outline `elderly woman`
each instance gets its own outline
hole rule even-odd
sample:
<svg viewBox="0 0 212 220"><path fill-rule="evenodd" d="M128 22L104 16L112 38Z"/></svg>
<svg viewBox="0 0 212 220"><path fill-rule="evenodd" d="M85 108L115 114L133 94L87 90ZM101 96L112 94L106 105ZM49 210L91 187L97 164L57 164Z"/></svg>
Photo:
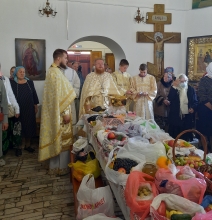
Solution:
<svg viewBox="0 0 212 220"><path fill-rule="evenodd" d="M31 138L35 136L36 134L36 114L38 110L37 105L39 103L36 91L34 85L33 81L31 81L27 78L25 76L25 68L22 66L20 66L15 69L13 76L14 76L14 80L11 80L11 85L15 96L20 108L21 133L23 140L22 146L24 146L24 149L33 154L34 150L30 145L31 143ZM22 154L22 147L16 150L16 156L21 156Z"/></svg>
<svg viewBox="0 0 212 220"><path fill-rule="evenodd" d="M161 129L166 130L168 129L168 114L170 102L169 103L168 96L169 92L172 82L172 73L165 70L164 76L161 79L157 84L157 94L155 99L154 108L154 118L157 124L159 125Z"/></svg>
<svg viewBox="0 0 212 220"><path fill-rule="evenodd" d="M198 127L197 129L205 136L212 146L212 144L210 138L212 135L212 63L209 63L209 64L206 69L206 75L200 80L198 88L198 97L199 101L198 110L198 119L199 117Z"/></svg>
<svg viewBox="0 0 212 220"><path fill-rule="evenodd" d="M188 85L188 79L186 75L181 73L173 83L171 88L169 92L168 99L170 103L170 110L168 119L169 125L169 133L174 139L180 133L184 130L191 129L193 126L194 113L197 107L198 102L194 88ZM192 141L193 137L191 133L187 133L181 138L186 140L187 141Z"/></svg>
<svg viewBox="0 0 212 220"><path fill-rule="evenodd" d="M7 130L3 131L2 136L2 145L3 154L5 155L7 152L9 147L11 147L20 146L21 142L21 137L19 134L15 134L15 136L13 133L14 123L15 125L18 120L18 118L20 114L19 106L13 93L13 91L11 87L10 81L8 77L4 76L2 72L0 72L0 76L4 84L6 90L6 94L8 103L8 122L9 126Z"/></svg>

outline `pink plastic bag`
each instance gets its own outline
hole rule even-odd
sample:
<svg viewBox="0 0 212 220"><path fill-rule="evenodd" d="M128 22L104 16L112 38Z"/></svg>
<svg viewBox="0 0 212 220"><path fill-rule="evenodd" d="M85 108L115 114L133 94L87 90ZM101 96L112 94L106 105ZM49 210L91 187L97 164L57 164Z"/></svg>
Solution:
<svg viewBox="0 0 212 220"><path fill-rule="evenodd" d="M202 174L191 168L192 172L196 175L196 178L192 178L185 180L179 180L177 179L175 174L173 174L169 169L160 168L157 172L155 178L155 183L157 188L160 193L168 193L177 195L185 198L196 203L201 204L206 188L206 183ZM176 168L181 172L184 168L183 166L180 166Z"/></svg>
<svg viewBox="0 0 212 220"><path fill-rule="evenodd" d="M130 173L130 174L127 181L125 191L125 197L127 206L130 208L131 214L131 219L137 219L139 216L139 219L144 220L149 214L150 210L150 206L154 197L157 196L158 193L155 185L153 181L155 179L147 174L146 174L139 171L134 171ZM142 183L144 184L148 183L151 186L153 198L148 200L142 200L138 201L137 198L138 190ZM137 218L134 217L136 214Z"/></svg>
<svg viewBox="0 0 212 220"><path fill-rule="evenodd" d="M212 211L209 212L205 214L200 213L196 213L196 215L191 219L194 220L212 220Z"/></svg>

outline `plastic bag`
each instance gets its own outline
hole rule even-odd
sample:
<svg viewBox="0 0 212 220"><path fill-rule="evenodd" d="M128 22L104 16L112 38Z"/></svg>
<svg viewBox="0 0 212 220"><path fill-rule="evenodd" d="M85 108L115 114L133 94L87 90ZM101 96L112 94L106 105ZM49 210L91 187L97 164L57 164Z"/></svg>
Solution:
<svg viewBox="0 0 212 220"><path fill-rule="evenodd" d="M141 157L138 155L144 155L146 160L146 162L156 163L158 157L162 156L166 156L166 151L164 146L162 142L156 142L155 144L151 144L145 143L142 141L136 138L129 138L128 141L128 143L123 147L132 154L134 154L138 156L136 157Z"/></svg>
<svg viewBox="0 0 212 220"><path fill-rule="evenodd" d="M84 220L122 220L120 218L116 217L111 217L111 218L106 216L105 214L101 213L99 214L98 214L91 216L88 217L83 219Z"/></svg>
<svg viewBox="0 0 212 220"><path fill-rule="evenodd" d="M105 128L100 120L96 120L96 125L93 127L92 132L93 130L93 134L95 134L99 131L101 130L105 130Z"/></svg>
<svg viewBox="0 0 212 220"><path fill-rule="evenodd" d="M164 201L166 204L166 206L168 209L180 211L184 213L185 214L189 214L192 216L194 216L196 212L203 213L205 213L204 208L199 205L184 198L177 196L178 195L169 194L163 193L165 194L160 194L154 198L150 207L150 211L151 215L154 220L168 220L166 217L159 215L157 211L155 211L159 208L161 201ZM198 220L200 220L199 218Z"/></svg>
<svg viewBox="0 0 212 220"><path fill-rule="evenodd" d="M124 106L109 106L107 112L109 113L107 114L114 115L122 115L126 116L126 107Z"/></svg>
<svg viewBox="0 0 212 220"><path fill-rule="evenodd" d="M160 168L156 173L155 178L155 182L156 186L160 193L168 193L173 194L184 197L185 198L191 201L195 202L199 204L201 203L206 189L206 183L202 174L191 168L192 172L195 174L196 178L192 178L185 180L179 180L176 178L176 174L174 174L168 169ZM177 168L183 175L183 169L186 169L182 166L178 166Z"/></svg>
<svg viewBox="0 0 212 220"><path fill-rule="evenodd" d="M88 142L87 138L80 138L73 144L73 148L72 153L74 153L75 154L83 149L86 151L87 151L86 147L88 147Z"/></svg>
<svg viewBox="0 0 212 220"><path fill-rule="evenodd" d="M206 214L196 213L194 217L193 216L192 220L212 220L212 211L207 212Z"/></svg>
<svg viewBox="0 0 212 220"><path fill-rule="evenodd" d="M206 163L210 165L211 163L212 165L212 153L210 153L206 155Z"/></svg>
<svg viewBox="0 0 212 220"><path fill-rule="evenodd" d="M117 131L120 132L124 133L125 134L129 137L142 136L143 134L143 132L141 126L136 124L131 123L127 124L126 123L121 125L120 124L117 128Z"/></svg>
<svg viewBox="0 0 212 220"><path fill-rule="evenodd" d="M95 185L94 176L90 177L90 175L86 175L83 179L77 193L78 206L78 210L77 219L80 220L85 218L99 213L103 213L107 216L114 216L114 209L113 198L112 193L109 186L97 188L95 190Z"/></svg>
<svg viewBox="0 0 212 220"><path fill-rule="evenodd" d="M125 194L126 202L127 206L130 208L131 212L131 219L133 219L134 212L139 218L144 219L149 215L150 210L150 206L154 197L158 195L156 187L154 183L154 178L144 173L136 171L132 171L134 172L131 172L128 178L125 190ZM149 196L149 199L138 200L137 197L138 191L140 186L144 185L148 185L147 184L151 187L152 194L151 199Z"/></svg>
<svg viewBox="0 0 212 220"><path fill-rule="evenodd" d="M183 180L187 180L191 178L195 178L196 176L192 171L190 167L188 166L184 166L176 175L177 179L180 180L178 179ZM172 165L174 166L173 163Z"/></svg>
<svg viewBox="0 0 212 220"><path fill-rule="evenodd" d="M96 158L85 163L81 161L77 161L76 163L72 163L68 164L69 167L73 167L73 172L72 174L76 180L77 179L80 183L81 182L84 176L88 174L91 174L95 177L93 178L98 178L100 176L101 172L101 171L98 160Z"/></svg>
<svg viewBox="0 0 212 220"><path fill-rule="evenodd" d="M171 138L169 134L164 132L165 131L161 130L155 129L157 130L151 130L146 133L143 137L147 139L149 139L154 143L160 141L162 142L163 140L167 140Z"/></svg>
<svg viewBox="0 0 212 220"><path fill-rule="evenodd" d="M107 133L104 137L104 139L102 143L102 147L105 148L103 149L110 152L111 150L111 148L108 148L108 145L113 147L114 148L118 146L123 146L128 142L128 138L124 133L120 132L111 132ZM119 140L116 138L112 139L108 139L108 137L110 134L111 133L115 134L116 137L121 137L121 139Z"/></svg>
<svg viewBox="0 0 212 220"><path fill-rule="evenodd" d="M106 166L105 167L105 174L108 180L116 184L122 185L126 185L126 182L128 178L129 174L126 174L120 173L110 168L109 167L109 166L114 159L114 152L116 152L118 150L116 157L117 158L127 158L132 160L138 163L138 165L132 169L138 170L142 170L144 164L146 163L145 158L144 156L139 158L132 154L124 148L116 147L115 149L111 151L108 158L108 162Z"/></svg>

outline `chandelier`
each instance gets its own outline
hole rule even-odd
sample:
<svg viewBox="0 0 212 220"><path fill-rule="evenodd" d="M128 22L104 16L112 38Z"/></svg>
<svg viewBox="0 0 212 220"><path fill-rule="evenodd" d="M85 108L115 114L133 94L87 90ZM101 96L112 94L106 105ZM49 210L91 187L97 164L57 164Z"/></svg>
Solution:
<svg viewBox="0 0 212 220"><path fill-rule="evenodd" d="M50 6L50 4L48 0L47 0L46 5L46 7L42 9L39 10L39 11L41 15L45 15L46 14L48 18L50 14L51 15L54 17L56 16L57 12L53 10Z"/></svg>
<svg viewBox="0 0 212 220"><path fill-rule="evenodd" d="M142 14L142 17L139 9L138 7L137 14L134 18L134 20L138 23L142 22L145 23L146 23L145 20L144 16Z"/></svg>

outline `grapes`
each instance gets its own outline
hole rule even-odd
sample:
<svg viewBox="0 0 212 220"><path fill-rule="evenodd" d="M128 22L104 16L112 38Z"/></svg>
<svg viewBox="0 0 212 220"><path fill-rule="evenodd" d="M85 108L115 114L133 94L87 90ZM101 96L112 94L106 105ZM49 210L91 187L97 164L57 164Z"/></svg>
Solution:
<svg viewBox="0 0 212 220"><path fill-rule="evenodd" d="M129 174L132 168L138 165L138 163L130 159L126 158L127 159L121 158L116 158L114 162L113 170L118 171L119 168L124 168L126 170L126 174Z"/></svg>

